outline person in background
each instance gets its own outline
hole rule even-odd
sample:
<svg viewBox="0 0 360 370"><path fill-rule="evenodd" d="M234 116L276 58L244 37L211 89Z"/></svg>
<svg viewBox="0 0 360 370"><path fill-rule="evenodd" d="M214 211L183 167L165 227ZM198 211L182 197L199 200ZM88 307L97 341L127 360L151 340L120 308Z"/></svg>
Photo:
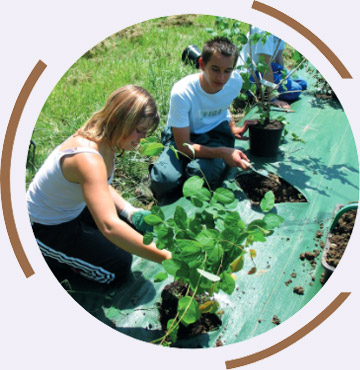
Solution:
<svg viewBox="0 0 360 370"><path fill-rule="evenodd" d="M210 186L213 190L221 184L228 167L239 167L243 169L247 168L244 160L249 161L247 157L241 150L234 148L235 138L242 139L252 121L246 121L242 127L237 127L232 118L229 109L230 104L239 94L242 87L242 79L239 73L234 70L238 57L238 50L234 44L224 37L217 37L205 43L203 47L201 56L198 61L202 72L189 75L174 84L171 92L170 103L167 125L162 135L162 142L165 147L159 158L150 169L151 189L160 204L168 204L181 196L181 188L185 180L194 175L205 176ZM178 160L175 154L171 149L170 144L186 155L180 155Z"/></svg>
<svg viewBox="0 0 360 370"><path fill-rule="evenodd" d="M132 254L159 263L165 259L171 258L171 253L165 250L158 250L154 244L143 245L143 236L132 227L135 215L141 211L122 198L118 192L111 186L114 172L115 151L128 151L137 147L140 141L147 133L155 130L159 122L159 116L155 102L146 89L133 85L126 85L113 92L108 98L104 107L93 115L84 125L65 141L54 149L36 174L27 191L27 206L34 234L38 244L47 262L52 266L58 265L67 266L84 277L105 284L126 279L131 269Z"/></svg>
<svg viewBox="0 0 360 370"><path fill-rule="evenodd" d="M251 26L250 31L247 36L259 35L259 39L257 42L251 41L244 45L241 51L237 67L242 67L250 56L256 65L262 58L269 67L269 70L264 74L263 79L271 83L278 84L288 72L284 66L283 53L285 46L284 41L271 34L267 35L264 30L257 27ZM306 80L302 79L294 79L291 75L285 83L285 89L281 84L278 88L279 96L271 101L272 105L286 109L290 108L290 103L298 98L303 90L306 90L307 86ZM266 37L266 41L264 43L261 39L262 37ZM255 81L252 77L251 81ZM251 44L251 52L250 49L250 42Z"/></svg>

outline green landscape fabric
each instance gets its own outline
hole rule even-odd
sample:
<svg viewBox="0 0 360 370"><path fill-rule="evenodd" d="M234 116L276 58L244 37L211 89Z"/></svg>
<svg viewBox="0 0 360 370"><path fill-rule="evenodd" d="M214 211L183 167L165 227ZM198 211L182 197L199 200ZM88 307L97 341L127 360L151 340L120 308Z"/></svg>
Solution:
<svg viewBox="0 0 360 370"><path fill-rule="evenodd" d="M322 100L315 97L313 91L306 91L291 107L296 113L276 113L285 117L289 123L287 127L289 132L280 146L280 151L276 158L261 158L250 155L248 141L237 141L235 145L245 151L256 168L262 168L279 176L298 189L307 199L307 203L276 203L275 211L286 220L264 243L254 243L257 255L254 259L257 269L256 274L247 274L253 266L250 258L246 259L244 268L236 274L236 289L231 296L222 293L216 296L224 313L221 315L222 325L218 330L179 342L178 346L198 348L214 347L220 343L225 345L245 340L265 332L288 319L310 301L322 287L321 276L324 270L321 265L321 253L316 257L314 265L299 256L305 252L322 251L321 243L325 241L333 216L335 205L358 201L359 191L359 169L356 148L351 128L340 103L333 100ZM163 270L161 266L135 257L130 281L117 288L100 288L96 291L82 291L73 287L71 293L75 300L96 317L120 332L149 343L162 335L159 320L158 305L163 287L170 282L171 278L160 283L154 283L154 276ZM242 171L234 168L223 185L236 190L239 201L237 209L245 223L259 216L259 209L253 207L234 179ZM185 199L181 199L176 203L162 208L167 217L174 212L177 203L189 210L193 206ZM306 142L292 141L291 131ZM303 294L294 293L294 287L303 287ZM246 118L253 118L257 112L254 108Z"/></svg>

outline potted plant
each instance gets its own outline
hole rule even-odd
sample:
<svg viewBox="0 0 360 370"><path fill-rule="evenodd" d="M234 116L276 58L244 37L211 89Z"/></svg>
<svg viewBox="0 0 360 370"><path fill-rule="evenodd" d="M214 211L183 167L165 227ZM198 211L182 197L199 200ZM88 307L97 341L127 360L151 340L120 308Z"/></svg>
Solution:
<svg viewBox="0 0 360 370"><path fill-rule="evenodd" d="M275 48L274 53L267 62L262 58L256 63L251 52L251 44L259 42L265 43L270 33L266 32L263 34L251 34L251 25L248 26L249 30L248 35L244 32L241 22L230 20L219 16L216 21L216 25L217 31L210 29L207 30L214 36L225 36L232 39L235 44L239 45L240 50L249 42L249 54L245 60L241 60L242 65L237 67L244 81L242 91L239 97L240 100L249 100L249 96L254 100L257 106L257 124L249 126L250 152L255 155L264 156L272 156L276 155L283 133L288 131L283 129L287 123L284 117L278 115L279 108L275 111L271 110L272 101L281 95L277 90L281 85L286 90L285 82L300 68L301 68L306 59L297 52L294 53L293 58L297 64L289 73L284 68L281 72L283 78L276 84L266 80L264 77L270 69L270 65L274 59L278 46ZM299 138L293 135L294 140L299 140ZM281 40L277 41L280 45Z"/></svg>

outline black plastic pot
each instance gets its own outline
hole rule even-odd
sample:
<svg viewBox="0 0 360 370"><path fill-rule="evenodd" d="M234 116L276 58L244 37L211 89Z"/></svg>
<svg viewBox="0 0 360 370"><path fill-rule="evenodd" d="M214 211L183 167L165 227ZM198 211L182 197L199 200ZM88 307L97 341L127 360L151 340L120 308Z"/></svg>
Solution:
<svg viewBox="0 0 360 370"><path fill-rule="evenodd" d="M249 126L249 134L250 150L251 154L258 156L266 157L270 157L275 156L278 152L279 147L284 126L282 123L280 128L264 128L259 122L258 124Z"/></svg>
<svg viewBox="0 0 360 370"><path fill-rule="evenodd" d="M195 45L190 45L183 51L182 56L182 61L186 64L190 63L194 65L195 65L196 68L199 68L199 59L201 56L201 52L199 48Z"/></svg>

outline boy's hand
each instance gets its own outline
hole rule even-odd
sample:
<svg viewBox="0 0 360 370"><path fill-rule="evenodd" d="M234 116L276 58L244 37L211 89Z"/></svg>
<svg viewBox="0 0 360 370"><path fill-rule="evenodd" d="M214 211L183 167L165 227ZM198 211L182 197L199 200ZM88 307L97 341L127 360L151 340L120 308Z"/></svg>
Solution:
<svg viewBox="0 0 360 370"><path fill-rule="evenodd" d="M232 131L232 132L237 139L244 140L248 140L248 137L242 136L245 134L248 129L250 125L254 125L258 123L258 121L256 120L245 120L243 126L239 127L237 127L234 125L231 127Z"/></svg>
<svg viewBox="0 0 360 370"><path fill-rule="evenodd" d="M242 161L244 160L248 162L250 162L247 156L240 150L233 148L225 148L225 150L223 158L226 164L230 166L231 167L239 167L244 170L247 170L247 165Z"/></svg>

